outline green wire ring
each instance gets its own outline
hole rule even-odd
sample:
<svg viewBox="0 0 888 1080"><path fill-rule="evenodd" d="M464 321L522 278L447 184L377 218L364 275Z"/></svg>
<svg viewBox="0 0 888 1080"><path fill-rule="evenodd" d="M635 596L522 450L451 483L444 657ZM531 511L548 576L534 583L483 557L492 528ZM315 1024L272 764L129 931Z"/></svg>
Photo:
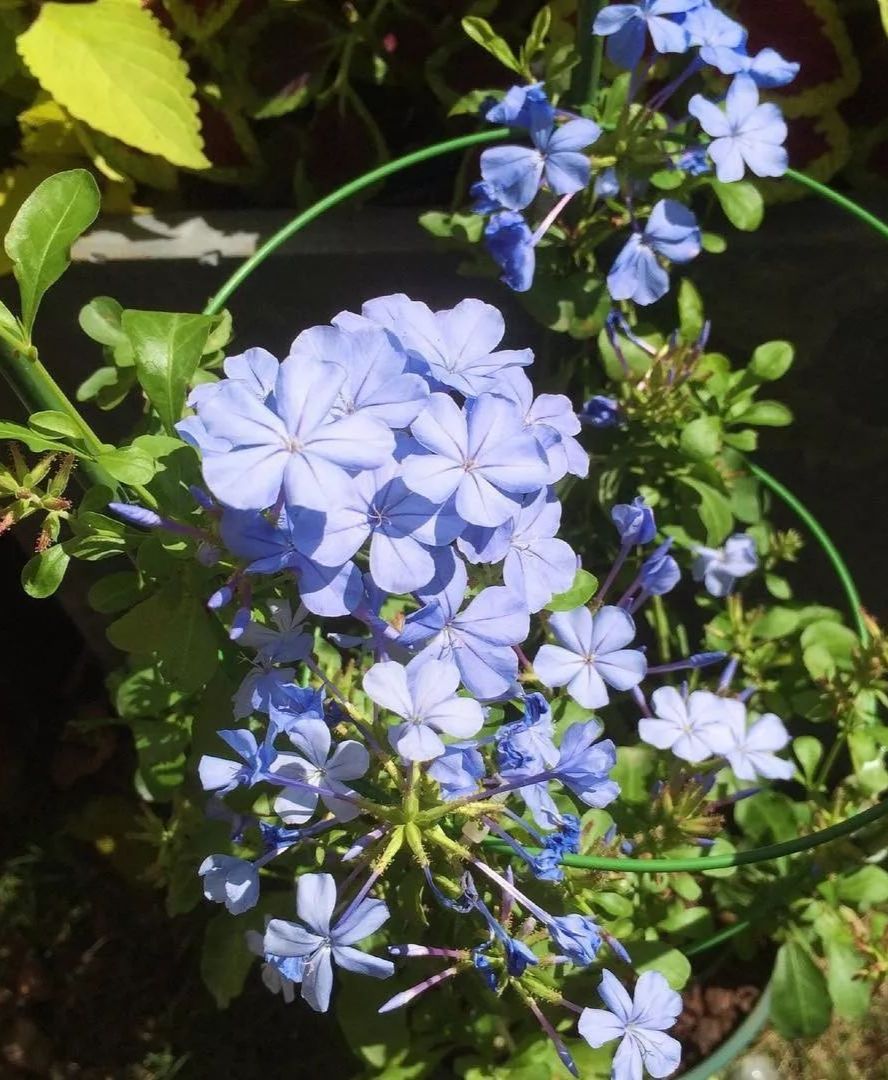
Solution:
<svg viewBox="0 0 888 1080"><path fill-rule="evenodd" d="M204 314L217 314L236 290L260 264L293 235L327 211L394 173L442 155L505 139L512 133L509 128L498 128L440 142L379 166L335 190L292 219L274 234L230 276L204 307ZM888 800L884 800L842 822L811 834L778 844L722 855L706 855L683 859L641 859L570 855L564 856L563 863L573 868L637 873L664 872L702 872L762 862L801 852L853 833L888 814ZM761 482L790 507L809 528L831 562L844 589L857 632L864 643L870 639L863 616L860 596L849 569L824 528L801 502L773 476L756 464L747 460L747 467ZM888 226L862 207L823 184L789 168L786 175L852 214L888 240ZM747 923L741 922L704 943L707 947L728 939L746 928ZM489 839L483 842L491 849L509 852L510 848L501 841Z"/></svg>

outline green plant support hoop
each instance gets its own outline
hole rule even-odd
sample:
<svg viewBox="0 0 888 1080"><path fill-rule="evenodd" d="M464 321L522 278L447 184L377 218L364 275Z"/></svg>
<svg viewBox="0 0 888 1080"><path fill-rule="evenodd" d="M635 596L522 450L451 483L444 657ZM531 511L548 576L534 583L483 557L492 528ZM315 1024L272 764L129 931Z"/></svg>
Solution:
<svg viewBox="0 0 888 1080"><path fill-rule="evenodd" d="M206 305L204 314L218 314L240 285L284 242L324 213L391 175L436 157L505 139L512 133L509 128L497 128L437 143L377 167L340 187L297 215L270 237L227 280ZM888 799L832 827L784 843L723 855L708 855L687 859L640 859L569 855L564 857L564 864L573 868L636 873L661 872L702 872L766 861L808 850L857 831L888 814ZM766 470L747 459L748 469L805 523L829 559L845 592L854 626L862 641L869 640L860 597L849 568L824 528L800 500ZM817 181L790 169L786 176L838 205L888 239L888 226L862 207ZM710 940L714 945L733 936L750 924L740 923ZM502 842L491 839L485 842L490 849L509 850Z"/></svg>

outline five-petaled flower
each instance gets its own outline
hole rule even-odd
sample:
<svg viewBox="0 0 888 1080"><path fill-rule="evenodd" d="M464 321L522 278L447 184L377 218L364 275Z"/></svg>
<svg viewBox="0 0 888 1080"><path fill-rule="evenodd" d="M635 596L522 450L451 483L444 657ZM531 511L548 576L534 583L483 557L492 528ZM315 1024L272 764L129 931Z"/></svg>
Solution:
<svg viewBox="0 0 888 1080"><path fill-rule="evenodd" d="M669 275L657 256L682 264L693 259L700 253L702 242L700 229L692 212L676 200L665 199L659 201L653 209L642 232L634 232L617 257L607 278L608 290L614 300L632 300L641 305L650 305L666 294L669 288Z"/></svg>

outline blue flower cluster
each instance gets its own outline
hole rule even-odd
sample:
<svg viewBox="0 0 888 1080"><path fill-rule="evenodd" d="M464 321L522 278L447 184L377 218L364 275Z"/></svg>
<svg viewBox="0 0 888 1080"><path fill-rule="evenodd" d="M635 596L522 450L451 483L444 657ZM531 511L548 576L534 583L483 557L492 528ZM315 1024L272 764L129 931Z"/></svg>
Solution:
<svg viewBox="0 0 888 1080"><path fill-rule="evenodd" d="M651 96L633 127L641 132L688 79L709 67L732 79L722 104L695 93L687 106L690 116L670 118L669 127L693 118L706 138L675 153L668 142L662 142L663 166L698 177L713 168L720 183L740 181L748 171L759 177L780 177L787 171L786 125L777 105L760 102L759 91L786 85L800 69L769 47L750 57L745 29L706 0L645 0L637 4L610 3L597 14L592 33L607 39L607 57L617 66L633 72L629 99L638 92L643 76L658 56L692 53L688 66L677 78ZM541 83L514 87L484 115L489 122L527 130L532 146L504 145L485 150L481 157L481 180L472 186L473 210L488 217L483 234L488 251L503 271L502 280L517 292L531 288L536 266L536 248L573 196L589 186L594 176L588 150L603 134L599 124L552 105ZM701 233L692 211L675 199L656 200L642 225L636 206L643 203L647 182L632 177L630 160L602 168L594 177L593 195L596 200L623 198L634 229L606 278L611 298L648 306L669 292L669 265L691 261L702 251ZM536 230L530 228L523 214L542 191L549 195L550 206ZM660 127L650 129L655 142Z"/></svg>
<svg viewBox="0 0 888 1080"><path fill-rule="evenodd" d="M270 989L324 1012L330 1005L335 967L376 978L393 976L395 962L359 947L390 919L384 875L400 858L424 877L424 896L467 919L467 944L452 946L391 945L393 959L443 957L450 966L387 1001L381 1011L399 1007L457 974L467 973L497 991L514 988L575 1074L573 1058L538 1003L545 1000L577 1013L579 1034L594 1047L619 1038L613 1076L664 1075L678 1065L679 1045L665 1033L677 1016L680 999L657 972L639 978L634 999L604 970L600 991L606 1011L573 1005L538 980L542 969L599 963L603 949L629 965L627 949L588 914L566 909L565 860L582 850L581 812L609 807L618 799L617 750L597 715L616 693L631 692L641 712L640 738L688 762L730 767L739 779L786 778L793 768L775 756L789 738L775 715L747 722L746 693L730 697L731 663L715 692L658 686L648 706L643 679L720 663L720 652L653 667L637 637L633 616L650 597L670 593L682 576L669 540L658 543L654 513L642 497L612 508L619 553L591 603L547 615L532 663L524 652L534 617L576 582L580 559L559 534L558 481L588 473L588 458L575 438L582 426L566 396L532 393L529 350L499 349L505 330L499 311L475 299L441 312L400 295L379 298L299 335L283 362L258 348L225 361L225 378L195 389L179 432L199 451L206 492L194 491L209 525L200 534L202 559L224 566L225 578L208 602L252 660L232 703L240 726L218 732L226 751L202 756L198 772L213 815L230 820L232 840L248 852L210 855L199 868L205 895L237 915L257 905L263 868L290 852L324 850L296 879L296 919L272 918L248 939ZM695 572L717 596L756 565L749 537L737 536L722 550L700 549ZM149 527L183 529L139 507L115 506L122 517ZM565 690L573 721L556 723L550 699L534 687ZM554 888L546 907L524 893L517 873ZM324 636L350 657L340 672L330 667ZM636 565L620 597L607 603L621 570ZM348 618L344 632L329 632L331 617ZM614 828L603 843L619 848Z"/></svg>

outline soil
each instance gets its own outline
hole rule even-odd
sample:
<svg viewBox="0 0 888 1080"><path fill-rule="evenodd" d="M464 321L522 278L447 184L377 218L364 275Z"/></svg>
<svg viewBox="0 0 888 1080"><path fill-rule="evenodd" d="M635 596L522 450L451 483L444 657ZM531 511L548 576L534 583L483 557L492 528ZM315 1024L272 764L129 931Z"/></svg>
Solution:
<svg viewBox="0 0 888 1080"><path fill-rule="evenodd" d="M676 1075L681 1076L715 1051L733 1033L755 1006L763 991L767 974L753 968L738 971L733 980L729 971L720 970L707 978L691 982L683 992L683 1009L676 1026L670 1033L683 1044L682 1067Z"/></svg>

